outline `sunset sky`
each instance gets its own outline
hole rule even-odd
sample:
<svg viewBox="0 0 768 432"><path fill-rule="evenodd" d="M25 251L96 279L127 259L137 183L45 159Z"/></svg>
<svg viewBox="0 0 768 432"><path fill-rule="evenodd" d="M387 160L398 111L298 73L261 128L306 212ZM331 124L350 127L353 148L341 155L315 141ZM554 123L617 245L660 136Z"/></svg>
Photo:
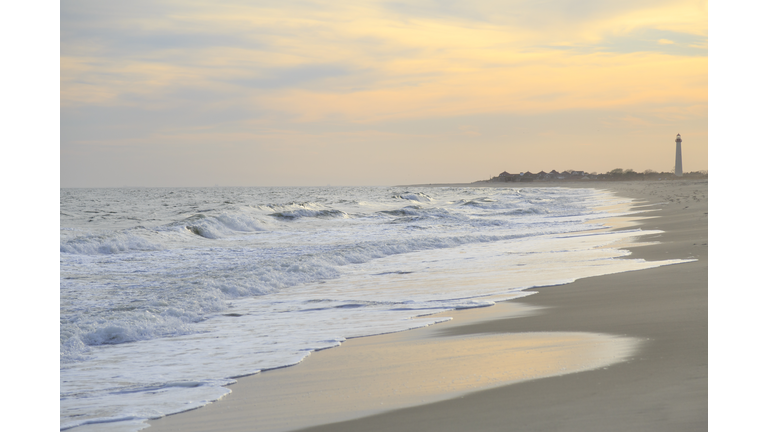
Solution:
<svg viewBox="0 0 768 432"><path fill-rule="evenodd" d="M470 182L506 172L574 169L600 173L616 168L673 171L676 133L683 137L683 167L685 171L708 170L708 6L706 1L642 0L621 3L614 0L486 1L357 1L353 2L277 1L154 1L109 2L92 0L60 2L60 187L165 186L216 186L385 185L420 183Z"/></svg>

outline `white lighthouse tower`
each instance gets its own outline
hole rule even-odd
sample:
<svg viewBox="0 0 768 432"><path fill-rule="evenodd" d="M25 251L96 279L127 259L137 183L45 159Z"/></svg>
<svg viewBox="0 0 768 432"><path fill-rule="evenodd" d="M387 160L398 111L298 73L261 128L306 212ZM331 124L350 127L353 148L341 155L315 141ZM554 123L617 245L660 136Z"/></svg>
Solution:
<svg viewBox="0 0 768 432"><path fill-rule="evenodd" d="M682 140L680 134L678 133L675 140L676 144L676 150L675 171L675 175L679 177L683 176L682 159L682 155L681 146Z"/></svg>

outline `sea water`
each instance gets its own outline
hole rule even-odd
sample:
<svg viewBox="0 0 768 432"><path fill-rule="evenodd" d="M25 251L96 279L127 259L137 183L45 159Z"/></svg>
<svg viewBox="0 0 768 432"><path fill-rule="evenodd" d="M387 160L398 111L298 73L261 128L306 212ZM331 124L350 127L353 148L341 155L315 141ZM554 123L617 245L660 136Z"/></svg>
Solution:
<svg viewBox="0 0 768 432"><path fill-rule="evenodd" d="M482 307L529 294L527 288L568 283L578 278L665 265L683 261L647 262L626 257L630 252L609 246L649 232L640 230L604 231L602 225L584 223L614 215L600 208L630 201L593 189L541 188L476 188L324 187L316 188L170 188L61 189L60 198L60 429L137 431L147 426L144 420L192 409L220 399L237 377L296 364L314 351L336 346L349 338L407 330L439 322L430 315L447 310Z"/></svg>

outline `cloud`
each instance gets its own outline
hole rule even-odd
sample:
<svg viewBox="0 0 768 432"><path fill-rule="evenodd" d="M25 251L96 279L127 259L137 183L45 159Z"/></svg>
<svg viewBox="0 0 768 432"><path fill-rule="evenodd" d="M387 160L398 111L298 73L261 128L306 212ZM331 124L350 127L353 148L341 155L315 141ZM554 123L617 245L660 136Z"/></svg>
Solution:
<svg viewBox="0 0 768 432"><path fill-rule="evenodd" d="M300 88L316 82L329 78L343 78L353 74L353 71L343 65L323 64L310 64L293 67L281 68L262 71L262 76L251 78L232 79L228 81L235 84L247 87L272 89L292 87L293 88Z"/></svg>
<svg viewBox="0 0 768 432"><path fill-rule="evenodd" d="M223 1L140 0L118 3L93 0L71 0L61 4L61 151L79 146L178 146L195 140L197 146L250 142L300 148L307 152L319 143L342 142L367 147L366 138L385 146L387 141L402 139L417 147L420 139L437 139L431 124L453 129L453 135L496 143L504 134L501 130L464 122L465 129L456 129L453 120L469 118L507 119L530 115L559 119L560 113L582 112L593 120L611 109L627 114L610 120L629 128L655 115L661 107L672 106L683 121L707 116L698 108L707 104L707 2L689 1L530 0L469 2L426 0L403 2L361 1L347 4L309 1ZM411 133L416 130L429 130L428 137ZM515 133L531 136L522 125ZM62 172L70 172L68 165L62 162Z"/></svg>
<svg viewBox="0 0 768 432"><path fill-rule="evenodd" d="M657 52L671 55L688 56L707 56L707 37L698 35L653 29L643 29L624 35L607 38L598 45L599 49L622 53L635 52Z"/></svg>

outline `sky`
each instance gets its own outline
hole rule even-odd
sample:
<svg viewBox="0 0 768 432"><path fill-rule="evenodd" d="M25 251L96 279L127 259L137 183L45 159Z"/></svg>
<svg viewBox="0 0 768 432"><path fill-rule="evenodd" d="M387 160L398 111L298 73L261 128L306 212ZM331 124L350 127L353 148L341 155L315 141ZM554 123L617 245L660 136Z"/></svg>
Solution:
<svg viewBox="0 0 768 432"><path fill-rule="evenodd" d="M574 169L601 173L616 169L673 171L676 133L683 135L683 171L708 170L708 5L706 1L646 0L623 2L608 0L357 1L353 2L164 0L120 2L69 0L60 2L60 187L396 185L400 184L470 182L509 172Z"/></svg>
<svg viewBox="0 0 768 432"><path fill-rule="evenodd" d="M37 402L16 407L11 424L32 420L58 428L58 398L40 398L40 387L27 385L33 374L52 395L58 383L58 296L50 294L60 279L58 237L60 187L362 184L367 185L475 181L504 170L573 169L601 171L617 168L672 169L674 134L682 133L685 171L707 170L708 124L714 141L709 225L714 265L710 270L711 403L719 408L708 419L715 430L746 430L763 421L761 398L739 397L768 382L752 372L762 367L762 346L747 329L764 328L762 295L753 289L764 276L763 243L764 203L754 195L765 182L763 164L768 159L763 130L766 114L765 2L712 2L709 21L706 2L607 2L574 1L475 3L471 12L445 3L385 3L343 8L283 1L257 9L248 3L142 2L107 7L100 2L33 0L4 4L0 30L3 66L0 70L3 160L0 183L7 211L1 213L9 256L3 278L5 285L43 289L7 289L2 323L5 330L26 322L25 332L5 331L5 344L30 355L8 357L9 384L18 398ZM744 367L734 369L730 347L739 346ZM708 67L708 32L712 31L712 64ZM30 323L29 306L34 308L40 318ZM732 287L748 287L734 295Z"/></svg>

